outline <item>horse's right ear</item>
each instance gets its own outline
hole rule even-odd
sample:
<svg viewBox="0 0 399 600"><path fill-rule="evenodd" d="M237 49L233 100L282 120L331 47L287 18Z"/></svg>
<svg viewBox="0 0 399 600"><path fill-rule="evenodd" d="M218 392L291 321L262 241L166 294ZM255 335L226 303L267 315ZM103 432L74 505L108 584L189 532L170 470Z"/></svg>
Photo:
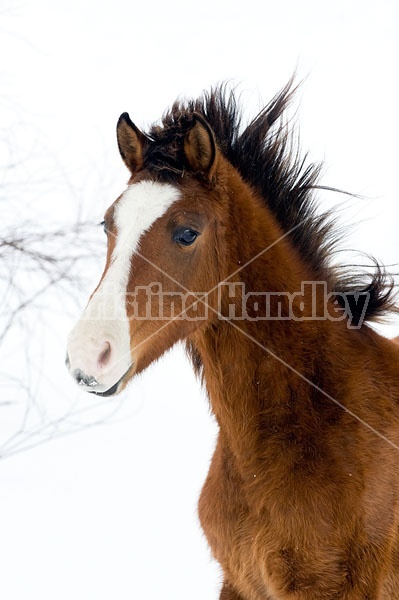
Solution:
<svg viewBox="0 0 399 600"><path fill-rule="evenodd" d="M193 118L193 123L184 140L184 151L187 162L193 171L203 173L212 176L217 157L217 149L214 134L210 126L204 118L199 113L194 113Z"/></svg>
<svg viewBox="0 0 399 600"><path fill-rule="evenodd" d="M127 113L123 113L119 118L117 125L117 138L119 150L122 158L124 162L132 174L133 176L143 165L143 151L146 140L145 136L134 124Z"/></svg>

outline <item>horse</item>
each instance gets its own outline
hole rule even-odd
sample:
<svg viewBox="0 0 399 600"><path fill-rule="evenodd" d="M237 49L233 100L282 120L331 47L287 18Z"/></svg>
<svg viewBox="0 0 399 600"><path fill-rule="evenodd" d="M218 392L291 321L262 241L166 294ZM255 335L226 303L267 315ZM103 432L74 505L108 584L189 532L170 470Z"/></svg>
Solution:
<svg viewBox="0 0 399 600"><path fill-rule="evenodd" d="M371 274L331 264L339 236L334 223L334 210L320 214L317 204L320 164L310 164L295 147L286 111L297 89L291 80L247 126L236 93L223 84L194 99L179 100L144 134L124 112L117 123L118 150L130 174L127 188L106 211L103 224L108 239L104 272L83 313L68 337L67 366L80 389L105 397L117 394L139 373L179 341L184 341L193 368L205 387L219 430L212 462L199 499L199 518L212 552L224 575L219 600L399 600L399 356L396 343L379 335L370 324L395 306L395 289L389 274L377 261Z"/></svg>

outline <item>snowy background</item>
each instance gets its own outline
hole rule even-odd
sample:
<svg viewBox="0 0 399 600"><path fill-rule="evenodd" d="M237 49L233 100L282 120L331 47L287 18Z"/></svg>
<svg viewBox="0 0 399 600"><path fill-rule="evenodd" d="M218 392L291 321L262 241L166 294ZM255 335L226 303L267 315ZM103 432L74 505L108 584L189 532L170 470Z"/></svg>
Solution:
<svg viewBox="0 0 399 600"><path fill-rule="evenodd" d="M106 239L99 224L105 209L123 189L128 176L116 149L115 124L120 113L127 110L142 129L159 118L177 96L196 96L215 83L228 80L239 86L248 119L256 113L297 69L299 79L306 77L296 103L302 145L314 160L325 160L323 183L363 195L362 200L326 193L320 199L325 207L338 203L340 223L350 226L345 247L371 253L387 264L398 262L398 207L399 5L397 1L280 2L219 0L154 2L87 0L0 0L0 176L1 238L15 230L37 236L35 248L39 248L44 232L59 231L64 235L62 251L91 256L72 262L70 287L52 287L23 312L0 343L0 595L7 600L126 600L217 600L221 576L209 553L197 521L196 502L207 471L216 433L206 400L179 347L141 375L118 399L94 399L76 390L64 367L65 338L102 271ZM10 302L18 303L2 278L6 266L14 275L22 292L33 286L36 275L23 265L4 263L0 263L0 317L6 322ZM44 237L43 248L50 254L60 252L59 238ZM399 334L398 322L393 321L378 328L387 337ZM88 223L83 244L74 234L77 219Z"/></svg>

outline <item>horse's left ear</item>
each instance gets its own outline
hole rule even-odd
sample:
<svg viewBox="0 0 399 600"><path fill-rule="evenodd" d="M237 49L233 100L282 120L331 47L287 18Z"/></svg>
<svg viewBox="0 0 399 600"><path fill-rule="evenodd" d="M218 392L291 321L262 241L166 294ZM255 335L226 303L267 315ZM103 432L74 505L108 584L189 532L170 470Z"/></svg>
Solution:
<svg viewBox="0 0 399 600"><path fill-rule="evenodd" d="M119 150L122 158L124 162L132 174L133 176L143 165L143 151L146 140L145 136L134 124L127 113L123 113L120 117L117 124L117 138Z"/></svg>
<svg viewBox="0 0 399 600"><path fill-rule="evenodd" d="M214 133L209 125L201 115L195 113L192 126L185 138L184 143L184 150L187 161L193 171L200 172L211 175L215 165L217 156L217 150Z"/></svg>

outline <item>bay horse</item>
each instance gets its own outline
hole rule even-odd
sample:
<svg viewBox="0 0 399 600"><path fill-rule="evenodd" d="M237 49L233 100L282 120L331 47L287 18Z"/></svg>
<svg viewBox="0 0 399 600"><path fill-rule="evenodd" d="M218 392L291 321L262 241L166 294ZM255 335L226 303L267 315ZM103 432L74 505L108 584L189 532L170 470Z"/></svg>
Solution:
<svg viewBox="0 0 399 600"><path fill-rule="evenodd" d="M399 600L399 356L397 344L378 335L369 323L394 306L394 287L387 273L379 264L369 277L330 264L337 239L332 213L320 215L314 200L320 166L308 164L295 148L283 115L295 91L291 80L246 127L235 94L222 85L197 99L178 102L145 134L123 113L117 124L119 153L131 173L127 188L105 213L104 226L108 240L105 270L83 314L68 338L67 365L80 389L106 397L119 393L128 382L178 341L184 340L196 373L203 379L219 429L215 453L199 501L199 518L212 551L224 574L219 600Z"/></svg>

